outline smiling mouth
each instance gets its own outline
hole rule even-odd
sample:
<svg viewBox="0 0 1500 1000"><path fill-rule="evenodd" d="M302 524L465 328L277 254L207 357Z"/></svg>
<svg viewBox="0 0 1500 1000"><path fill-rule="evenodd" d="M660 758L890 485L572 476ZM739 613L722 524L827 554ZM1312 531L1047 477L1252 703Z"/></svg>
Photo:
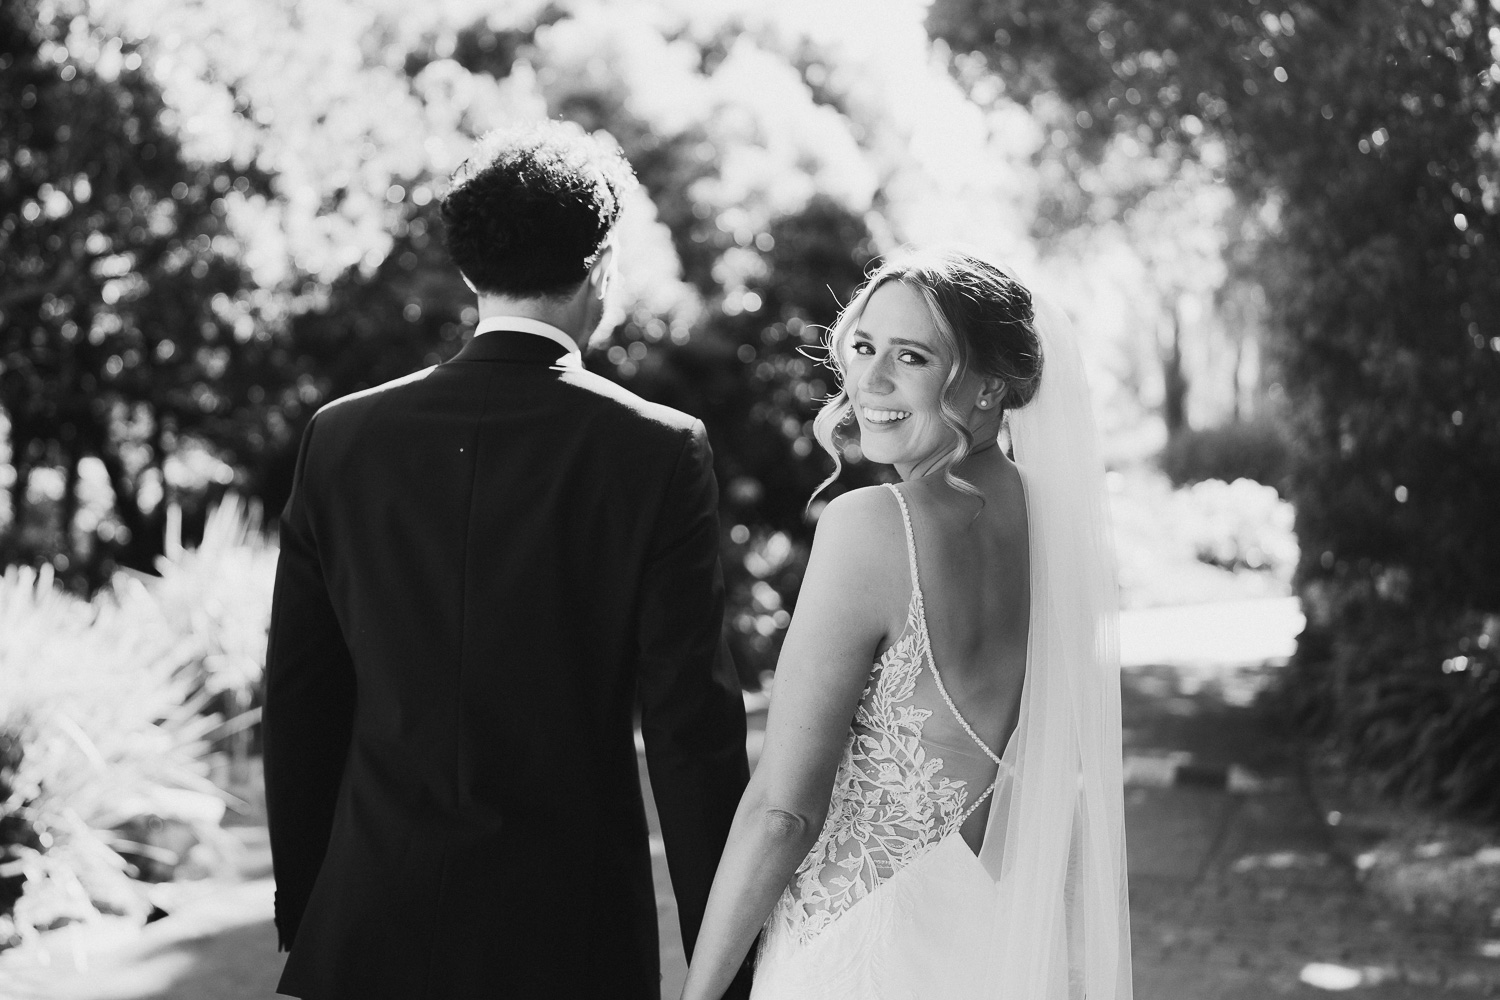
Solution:
<svg viewBox="0 0 1500 1000"><path fill-rule="evenodd" d="M905 419L912 414L908 411L877 409L862 406L861 411L866 422L879 425L885 425L897 423Z"/></svg>

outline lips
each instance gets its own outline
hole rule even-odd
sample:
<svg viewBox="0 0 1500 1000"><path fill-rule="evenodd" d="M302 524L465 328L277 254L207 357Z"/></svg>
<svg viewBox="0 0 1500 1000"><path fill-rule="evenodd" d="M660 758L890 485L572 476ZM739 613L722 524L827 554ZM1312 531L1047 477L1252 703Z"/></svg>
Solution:
<svg viewBox="0 0 1500 1000"><path fill-rule="evenodd" d="M912 415L909 411L886 409L877 409L869 407L861 407L861 413L867 423L874 425L889 425L896 424Z"/></svg>

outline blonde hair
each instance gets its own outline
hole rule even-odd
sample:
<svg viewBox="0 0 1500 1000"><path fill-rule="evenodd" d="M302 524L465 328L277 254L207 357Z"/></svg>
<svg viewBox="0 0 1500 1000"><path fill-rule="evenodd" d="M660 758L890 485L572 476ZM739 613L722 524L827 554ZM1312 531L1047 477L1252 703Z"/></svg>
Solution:
<svg viewBox="0 0 1500 1000"><path fill-rule="evenodd" d="M1035 394L1040 382L1043 363L1030 292L1013 277L980 257L958 249L903 247L887 257L857 292L825 335L826 362L838 378L839 388L814 419L814 437L834 461L833 473L814 490L814 497L838 478L842 468L842 449L858 439L852 401L846 389L843 352L874 291L889 281L901 281L922 296L936 329L953 362L944 381L940 404L942 420L954 434L954 446L938 463L947 483L959 491L978 496L976 488L952 471L974 448L973 436L951 398L952 390L969 371L1003 380L1006 388L1001 411L1025 405Z"/></svg>

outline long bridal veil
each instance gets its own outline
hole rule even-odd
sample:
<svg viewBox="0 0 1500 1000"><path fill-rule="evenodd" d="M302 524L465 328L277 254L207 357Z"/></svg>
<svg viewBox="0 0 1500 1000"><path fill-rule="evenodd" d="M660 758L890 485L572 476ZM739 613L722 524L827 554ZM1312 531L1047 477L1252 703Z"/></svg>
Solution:
<svg viewBox="0 0 1500 1000"><path fill-rule="evenodd" d="M1009 413L1010 440L1025 484L1030 532L1031 600L1028 663L1016 740L1013 778L997 789L979 859L999 884L985 978L997 1000L1132 1000L1131 968L1124 832L1116 574L1102 460L1082 360L1070 324L1060 310L1037 302L1037 322L1043 349L1041 389L1028 405Z"/></svg>

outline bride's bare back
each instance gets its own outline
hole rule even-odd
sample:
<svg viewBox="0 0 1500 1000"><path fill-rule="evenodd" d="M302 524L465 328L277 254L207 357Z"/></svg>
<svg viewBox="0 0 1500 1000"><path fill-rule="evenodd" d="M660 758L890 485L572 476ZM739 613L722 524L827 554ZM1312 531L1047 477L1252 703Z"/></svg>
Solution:
<svg viewBox="0 0 1500 1000"><path fill-rule="evenodd" d="M765 928L758 995L870 995L878 980L834 955L876 954L890 926L916 920L962 962L943 964L956 979L934 987L944 997L972 996L978 932L993 896L993 882L977 860L991 798L1016 765L1004 744L1015 728L1026 658L1028 572L1024 500L1015 468L992 447L964 466L982 481L982 501L931 476L853 496L865 529L860 539L875 572L865 578L873 621L886 620L833 777L830 806L814 843L775 906ZM902 940L899 952L917 961L909 967L886 944L883 967L915 974L926 947Z"/></svg>
<svg viewBox="0 0 1500 1000"><path fill-rule="evenodd" d="M914 530L916 554L933 661L956 708L983 743L1001 755L1018 720L1026 660L1029 616L1029 556L1025 499L1019 471L994 447L966 461L962 476L979 490L983 500L955 489L939 475L902 484ZM974 745L959 719L945 707L930 671L919 680L913 702L935 709L922 730L922 741L945 759L944 774L980 789L993 780L996 765ZM963 823L963 837L976 854L980 848L988 804Z"/></svg>

